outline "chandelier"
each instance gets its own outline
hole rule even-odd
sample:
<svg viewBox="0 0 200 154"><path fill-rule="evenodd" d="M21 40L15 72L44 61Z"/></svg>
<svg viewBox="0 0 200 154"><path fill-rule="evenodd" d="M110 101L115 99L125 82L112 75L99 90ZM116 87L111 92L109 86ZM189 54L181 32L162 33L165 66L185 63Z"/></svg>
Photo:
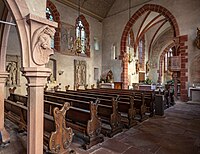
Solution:
<svg viewBox="0 0 200 154"><path fill-rule="evenodd" d="M76 27L78 30L78 34L77 35L79 36L76 36L75 45L75 49L76 47L75 51L78 55L82 52L81 37L81 30L82 28L80 24L81 20L80 19L80 0L78 0L78 21L76 23Z"/></svg>

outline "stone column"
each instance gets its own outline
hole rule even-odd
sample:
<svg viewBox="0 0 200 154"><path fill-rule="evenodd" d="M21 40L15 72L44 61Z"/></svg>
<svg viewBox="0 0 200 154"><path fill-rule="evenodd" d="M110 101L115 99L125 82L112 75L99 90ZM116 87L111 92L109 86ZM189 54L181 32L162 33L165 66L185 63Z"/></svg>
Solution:
<svg viewBox="0 0 200 154"><path fill-rule="evenodd" d="M0 136L1 140L0 142L7 143L5 142L9 142L10 138L10 137L5 128L4 127L4 89L7 76L8 78L8 73L6 72L0 72Z"/></svg>
<svg viewBox="0 0 200 154"><path fill-rule="evenodd" d="M27 153L30 154L42 154L43 152L43 132L44 126L43 128L44 110L44 86L46 82L47 77L50 75L50 69L41 67L29 67L31 68L25 67L27 68L22 68L23 75L27 78L28 82L27 87L28 85L28 95L29 97L27 107L28 105L27 119L28 123L27 128L28 126L28 146Z"/></svg>
<svg viewBox="0 0 200 154"><path fill-rule="evenodd" d="M128 89L128 58L129 58L127 53L125 53L123 59L122 60L123 70L122 75L123 89Z"/></svg>

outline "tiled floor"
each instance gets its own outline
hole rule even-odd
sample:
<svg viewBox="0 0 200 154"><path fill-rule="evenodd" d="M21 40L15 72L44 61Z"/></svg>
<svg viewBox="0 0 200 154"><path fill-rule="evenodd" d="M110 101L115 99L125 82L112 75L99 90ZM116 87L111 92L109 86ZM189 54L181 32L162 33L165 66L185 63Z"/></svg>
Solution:
<svg viewBox="0 0 200 154"><path fill-rule="evenodd" d="M73 149L78 153L89 154L112 154L116 153L131 154L186 154L200 154L200 105L187 104L182 102L176 102L176 105L165 110L165 114L163 117L155 116L139 124L128 130L125 130L121 133L117 135L112 138L105 138L104 142L97 145L86 151L80 148L80 143L73 143L71 147ZM10 122L6 119L6 126L11 135L11 143L6 147L0 149L0 154L21 154L26 153L26 135L16 133L16 127Z"/></svg>

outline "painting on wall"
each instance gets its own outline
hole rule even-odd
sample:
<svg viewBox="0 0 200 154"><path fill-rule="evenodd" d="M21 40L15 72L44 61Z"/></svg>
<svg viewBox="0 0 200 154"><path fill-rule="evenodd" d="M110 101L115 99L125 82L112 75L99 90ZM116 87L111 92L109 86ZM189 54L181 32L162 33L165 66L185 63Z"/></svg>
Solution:
<svg viewBox="0 0 200 154"><path fill-rule="evenodd" d="M20 56L16 55L6 55L6 70L9 74L8 73L8 78L6 80L6 86L11 87L15 86L19 86L20 84L20 67L21 65Z"/></svg>
<svg viewBox="0 0 200 154"><path fill-rule="evenodd" d="M181 65L181 58L178 56L172 56L174 57L169 57L169 70L172 71L180 71Z"/></svg>
<svg viewBox="0 0 200 154"><path fill-rule="evenodd" d="M74 81L75 79L74 84L75 90L77 86L85 86L86 84L86 61L82 60L74 60Z"/></svg>
<svg viewBox="0 0 200 154"><path fill-rule="evenodd" d="M65 54L73 55L74 53L74 49L75 33L75 26L62 22L61 25L61 52Z"/></svg>

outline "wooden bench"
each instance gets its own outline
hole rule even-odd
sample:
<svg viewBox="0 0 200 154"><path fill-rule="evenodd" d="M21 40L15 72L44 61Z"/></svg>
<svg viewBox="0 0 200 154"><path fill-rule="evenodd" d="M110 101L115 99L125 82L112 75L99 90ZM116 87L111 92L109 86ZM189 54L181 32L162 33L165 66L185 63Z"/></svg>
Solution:
<svg viewBox="0 0 200 154"><path fill-rule="evenodd" d="M74 107L70 107L66 114L67 126L72 128L77 136L82 138L85 142L83 146L84 149L87 149L98 143L103 142L103 136L100 134L101 130L101 121L97 114L98 100L94 103L93 102L89 102L90 104L90 110L85 110L80 108ZM45 101L45 108L44 106L45 113L52 114L52 108L59 107L63 106L60 104L62 103L58 103L47 101Z"/></svg>
<svg viewBox="0 0 200 154"><path fill-rule="evenodd" d="M89 97L95 97L100 99L112 99L113 97L117 99L118 97L118 111L120 112L121 116L121 121L124 125L124 126L129 128L137 124L135 120L134 120L136 112L134 106L134 101L133 96L125 96L114 94L110 94L92 93L87 93L87 91L82 91L82 92L70 90L66 90L66 92L64 91L57 91L54 93L73 94ZM125 97L128 99L123 99Z"/></svg>
<svg viewBox="0 0 200 154"><path fill-rule="evenodd" d="M85 93L85 92L90 93L96 94L96 93L100 94L113 95L119 95L120 97L124 97L134 95L132 94L137 93L139 94L144 93L144 102L147 109L146 108L146 113L150 115L151 116L155 115L154 114L155 104L155 92L151 90L147 91L143 90L134 90L118 89L89 89L87 90L79 90L80 92Z"/></svg>
<svg viewBox="0 0 200 154"><path fill-rule="evenodd" d="M66 112L69 108L69 103L65 103L61 109L55 108L54 109L53 114L54 112L54 116L48 115L49 114L44 114L44 148L46 152L55 153L61 153L65 152L68 153L72 152L69 148L70 145L72 141L73 136L73 132L71 128L66 128L65 119L62 117L65 117ZM23 105L23 102L16 102L9 100L5 99L5 116L12 121L18 125L19 125L21 131L22 130L27 130L27 106Z"/></svg>
<svg viewBox="0 0 200 154"><path fill-rule="evenodd" d="M97 111L98 101L94 103L90 102L85 104L88 105L89 105L90 110L86 110L74 107L71 106L68 110L66 114L67 126L72 128L76 134L77 135L82 138L85 142L83 146L84 149L87 149L94 145L103 141L103 136L100 134L101 130L101 121L97 115ZM50 98L54 101L50 101L44 100L44 113L49 115L51 116L54 114L53 109L57 107L60 108L61 108L66 101L66 99L62 99L52 98L52 97ZM14 101L19 102L19 100L23 100L24 102L22 103L26 104L27 98L27 96L20 95L16 94L11 94L9 98L9 99L13 99Z"/></svg>
<svg viewBox="0 0 200 154"><path fill-rule="evenodd" d="M114 98L111 100L99 98L100 102L98 105L98 116L100 116L103 123L102 128L102 132L103 134L108 136L111 137L119 132L123 131L122 130L121 123L120 124L121 118L121 116L119 112L118 111L118 101ZM47 100L54 101L58 100L61 102L67 101L71 102L71 105L75 107L81 108L87 110L89 110L89 103L87 102L94 101L92 102L96 101L97 98L93 97L82 96L73 94L67 94L61 93L55 92L57 93L51 92L45 92L45 99ZM107 124L111 127L107 127L106 125Z"/></svg>

